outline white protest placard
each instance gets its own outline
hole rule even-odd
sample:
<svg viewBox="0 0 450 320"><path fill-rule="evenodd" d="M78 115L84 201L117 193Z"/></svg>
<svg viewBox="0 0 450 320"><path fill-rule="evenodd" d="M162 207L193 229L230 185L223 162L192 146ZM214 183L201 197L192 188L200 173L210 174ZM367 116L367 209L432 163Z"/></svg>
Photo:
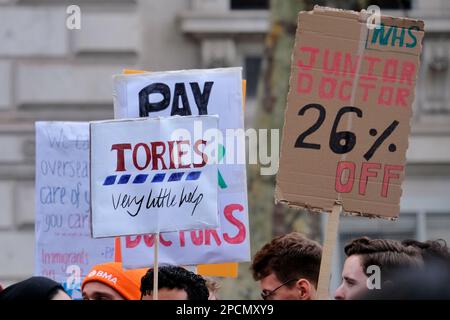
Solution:
<svg viewBox="0 0 450 320"><path fill-rule="evenodd" d="M224 68L220 69L191 70L147 73L131 75L114 75L114 100L115 118L202 115L219 115L219 129L225 138L227 129L245 130L242 105L243 101L241 68ZM245 163L225 164L218 162L218 199L220 228L160 234L159 263L184 264L193 264L250 261L250 241L248 216L246 171ZM122 238L121 245L124 266L130 268L150 266L153 262L153 235L138 235ZM230 145L227 141L223 141L222 157L237 153L235 139Z"/></svg>
<svg viewBox="0 0 450 320"><path fill-rule="evenodd" d="M158 259L160 264L185 265L194 265L202 263L214 264L215 263L248 261L248 251L242 249L243 245L249 237L248 230L242 221L242 217L245 212L245 207L238 203L240 199L233 195L224 194L219 202L219 209L223 214L220 215L220 228L214 229L184 231L164 233L159 234L159 247ZM126 236L121 239L122 257L124 265L128 268L142 268L153 264L153 260L154 234L144 235Z"/></svg>
<svg viewBox="0 0 450 320"><path fill-rule="evenodd" d="M51 278L63 284L64 288L74 298L81 298L80 287L81 281L87 274L93 265L114 260L114 239L92 239L90 235L89 206L89 124L81 122L36 122L36 216L35 233L36 237L35 274Z"/></svg>
<svg viewBox="0 0 450 320"><path fill-rule="evenodd" d="M188 117L147 118L90 122L91 205L93 237L106 237L218 227L217 192L217 165L213 158L215 150L213 140L205 135L209 132L212 138L217 130L218 116L192 116Z"/></svg>

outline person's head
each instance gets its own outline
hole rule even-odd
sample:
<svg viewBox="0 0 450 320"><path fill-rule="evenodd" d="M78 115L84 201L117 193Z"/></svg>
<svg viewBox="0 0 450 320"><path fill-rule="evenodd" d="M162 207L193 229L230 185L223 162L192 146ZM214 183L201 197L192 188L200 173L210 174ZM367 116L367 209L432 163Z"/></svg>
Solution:
<svg viewBox="0 0 450 320"><path fill-rule="evenodd" d="M417 241L417 240L408 239L402 241L402 244L407 247L413 247L417 248L420 252L422 256L425 268L426 266L427 268L429 264L440 263L450 266L450 254L449 249L444 239L440 239L436 240L431 240L424 242Z"/></svg>
<svg viewBox="0 0 450 320"><path fill-rule="evenodd" d="M335 292L335 299L346 300L359 299L367 292L368 288L367 282L368 278L368 274L374 273L369 267L375 268L380 271L380 277L381 285L387 285L393 281L393 275L399 270L409 270L421 267L422 263L422 259L420 253L416 248L410 247L406 247L398 241L385 239L370 239L366 237L362 237L354 240L347 244L344 250L347 257L344 264L342 274L342 282Z"/></svg>
<svg viewBox="0 0 450 320"><path fill-rule="evenodd" d="M393 275L394 280L391 285L380 288L382 290L368 290L362 298L368 300L450 300L450 270L447 264L441 261L432 259L426 263L426 268L418 270L399 271Z"/></svg>
<svg viewBox="0 0 450 320"><path fill-rule="evenodd" d="M158 300L208 300L209 292L204 278L196 274L181 267L167 265L169 266L161 266L158 270ZM142 277L140 290L142 300L153 300L153 281L154 273L153 269L149 269L146 274Z"/></svg>
<svg viewBox="0 0 450 320"><path fill-rule="evenodd" d="M109 263L99 264L94 266L82 282L82 295L84 300L140 300L140 281L147 269L136 269L124 270L121 263L115 262L111 262Z"/></svg>
<svg viewBox="0 0 450 320"><path fill-rule="evenodd" d="M15 284L8 287L0 292L0 300L3 301L26 300L71 300L71 297L64 291L63 287L59 283L47 278L43 277L32 277L28 279Z"/></svg>
<svg viewBox="0 0 450 320"><path fill-rule="evenodd" d="M252 262L251 269L255 280L259 281L262 291L261 295L263 299L284 300L307 300L315 298L320 266L322 251L321 246L316 242L308 239L299 233L293 232L286 235L276 237L270 242L266 244L256 253Z"/></svg>

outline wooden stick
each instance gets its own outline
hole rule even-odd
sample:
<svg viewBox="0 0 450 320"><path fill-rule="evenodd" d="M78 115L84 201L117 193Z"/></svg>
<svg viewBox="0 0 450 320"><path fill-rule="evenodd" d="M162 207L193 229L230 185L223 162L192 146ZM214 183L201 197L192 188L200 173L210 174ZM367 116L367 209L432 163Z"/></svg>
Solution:
<svg viewBox="0 0 450 320"><path fill-rule="evenodd" d="M322 260L321 260L319 276L317 291L317 296L319 300L329 300L329 288L331 276L331 271L333 254L335 249L338 231L340 214L342 211L342 205L335 204L333 207L332 212L329 214L327 223L322 255Z"/></svg>
<svg viewBox="0 0 450 320"><path fill-rule="evenodd" d="M153 300L158 300L158 253L159 237L159 233L155 233L157 234L154 234L154 270L153 289Z"/></svg>

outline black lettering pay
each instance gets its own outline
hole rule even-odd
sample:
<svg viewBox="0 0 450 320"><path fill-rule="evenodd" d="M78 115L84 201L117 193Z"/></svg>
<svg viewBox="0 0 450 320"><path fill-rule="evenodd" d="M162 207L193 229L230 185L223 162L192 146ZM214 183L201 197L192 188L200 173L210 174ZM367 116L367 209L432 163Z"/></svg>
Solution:
<svg viewBox="0 0 450 320"><path fill-rule="evenodd" d="M171 116L176 115L184 116L187 115L192 115L192 113L188 98L186 86L184 83L176 83L173 90L173 96L169 86L163 83L153 83L140 90L139 95L139 117L146 117L151 113L164 110L169 107L171 101L172 99ZM199 83L191 82L189 83L199 115L208 115L208 105L211 92L214 82L212 81L206 81L201 91ZM154 102L150 102L150 95L159 95L161 96L161 100Z"/></svg>

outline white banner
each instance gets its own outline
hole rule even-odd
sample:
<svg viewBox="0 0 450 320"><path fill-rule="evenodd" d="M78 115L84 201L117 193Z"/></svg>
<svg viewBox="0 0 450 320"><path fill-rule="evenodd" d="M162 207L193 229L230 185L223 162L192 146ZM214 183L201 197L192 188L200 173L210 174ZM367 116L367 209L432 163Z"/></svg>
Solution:
<svg viewBox="0 0 450 320"><path fill-rule="evenodd" d="M158 255L158 259L160 263L179 265L193 265L201 263L216 263L238 261L248 261L248 251L242 249L249 236L247 227L244 222L246 212L246 208L239 203L244 201L244 198L240 199L235 195L232 196L225 194L219 202L220 216L220 228L214 229L185 231L166 233L160 234L160 239ZM153 251L154 235L140 235L123 237L121 240L123 262L126 263L128 268L142 268L153 264L154 250Z"/></svg>
<svg viewBox="0 0 450 320"><path fill-rule="evenodd" d="M214 116L191 116L189 117L141 118L130 120L122 120L91 122L90 126L91 148L91 199L93 237L105 237L208 228L218 227L217 199L217 166L212 157L215 151L214 142L203 134L217 131L218 118Z"/></svg>
<svg viewBox="0 0 450 320"><path fill-rule="evenodd" d="M36 122L36 215L35 233L36 239L35 274L51 278L63 284L68 293L74 298L81 298L80 287L80 282L87 274L93 265L114 260L114 239L92 239L90 235L89 198L89 123L61 122Z"/></svg>
<svg viewBox="0 0 450 320"><path fill-rule="evenodd" d="M114 100L115 118L152 117L182 115L219 115L219 128L225 138L227 129L244 129L243 112L242 106L243 102L241 68L225 68L223 69L177 71L114 76ZM250 261L250 254L246 173L245 163L225 164L218 163L218 171L220 228L213 230L200 230L189 232L165 233L161 235L161 243L159 257L161 263L184 264L194 264ZM153 262L153 250L147 248L152 245L152 236L130 237L121 240L124 267L150 266ZM229 145L223 140L223 156L230 152L237 153L235 143Z"/></svg>

